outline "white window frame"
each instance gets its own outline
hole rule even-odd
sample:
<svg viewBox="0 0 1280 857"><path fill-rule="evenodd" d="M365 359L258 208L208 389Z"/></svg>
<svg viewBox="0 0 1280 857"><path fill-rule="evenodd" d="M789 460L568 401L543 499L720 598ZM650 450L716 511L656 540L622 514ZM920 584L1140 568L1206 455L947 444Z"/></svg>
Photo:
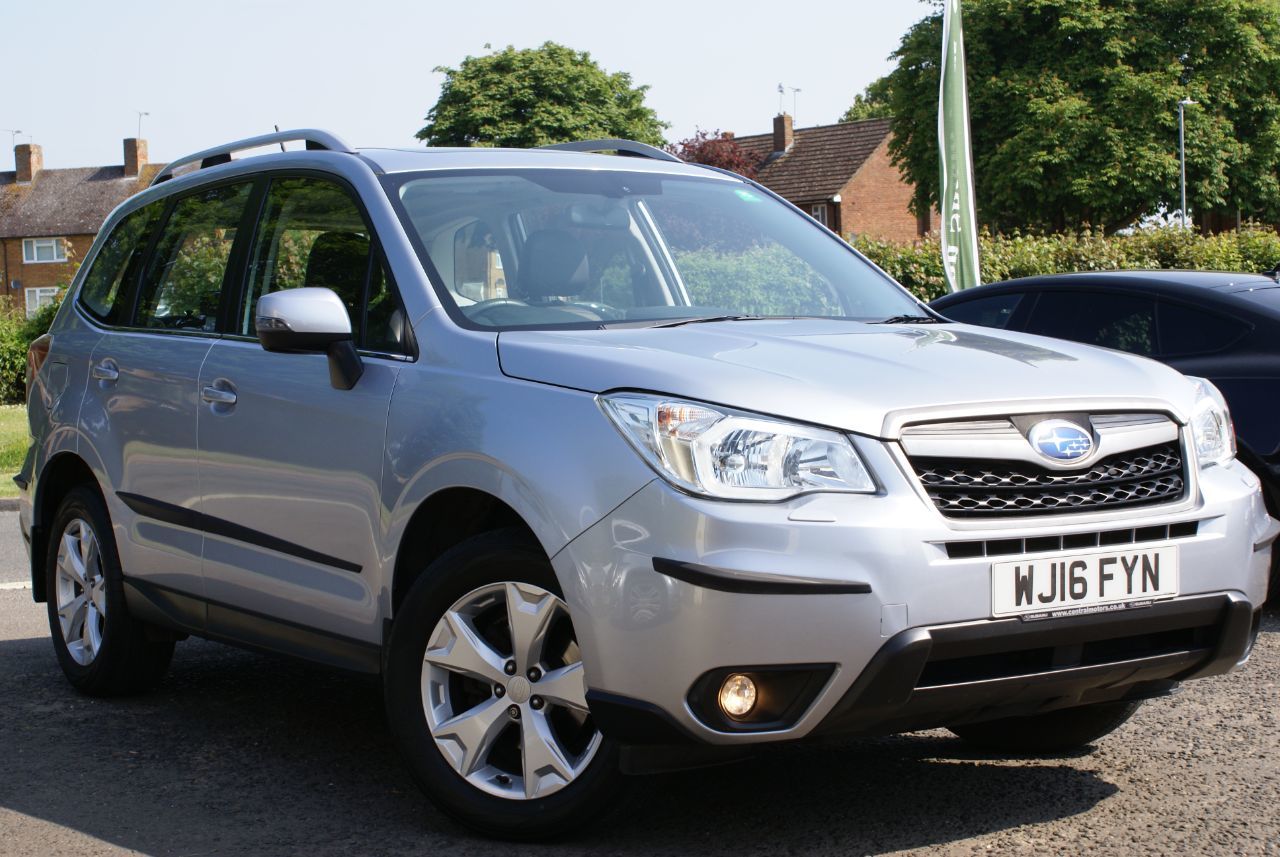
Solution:
<svg viewBox="0 0 1280 857"><path fill-rule="evenodd" d="M42 307L51 303L62 290L60 287L29 287L24 290L24 296L26 308L26 318L32 318Z"/></svg>
<svg viewBox="0 0 1280 857"><path fill-rule="evenodd" d="M826 203L811 204L810 210L810 214L816 221L825 226L828 226L828 207Z"/></svg>
<svg viewBox="0 0 1280 857"><path fill-rule="evenodd" d="M24 264L66 263L65 242L64 238L58 237L51 238L33 238L23 239L23 260ZM53 253L53 259L38 259L38 249L42 247L52 247Z"/></svg>

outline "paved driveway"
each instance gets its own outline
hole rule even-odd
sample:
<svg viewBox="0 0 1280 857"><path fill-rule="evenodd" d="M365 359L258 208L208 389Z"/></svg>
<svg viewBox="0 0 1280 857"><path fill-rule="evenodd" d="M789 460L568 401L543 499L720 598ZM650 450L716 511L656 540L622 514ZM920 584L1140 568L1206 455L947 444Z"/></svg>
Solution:
<svg viewBox="0 0 1280 857"><path fill-rule="evenodd" d="M661 855L856 854L913 851L935 854L1042 853L1064 854L1213 853L1280 854L1280 727L1276 717L1280 680L1280 617L1269 616L1254 660L1238 674L1190 684L1179 696L1152 702L1092 755L1044 760L998 760L972 752L944 731L828 745L774 748L749 762L714 769L641 778L610 820L570 842L530 849L476 839L444 819L421 798L399 762L382 717L378 682L194 640L179 645L171 675L157 692L132 700L100 701L77 696L61 679L50 646L44 612L19 585L26 572L14 514L0 514L0 855L154 854L471 855L528 853Z"/></svg>

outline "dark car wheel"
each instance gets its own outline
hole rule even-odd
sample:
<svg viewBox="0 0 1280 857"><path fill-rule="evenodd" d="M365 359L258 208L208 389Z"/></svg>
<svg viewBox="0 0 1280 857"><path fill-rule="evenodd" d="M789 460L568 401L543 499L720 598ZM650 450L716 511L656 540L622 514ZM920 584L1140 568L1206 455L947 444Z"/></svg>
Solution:
<svg viewBox="0 0 1280 857"><path fill-rule="evenodd" d="M157 683L167 670L174 651L174 642L153 640L148 635L146 625L131 617L125 600L121 567L108 514L100 495L85 486L69 491L52 522L45 564L48 615L56 656L67 678L78 691L98 697L142 692Z"/></svg>
<svg viewBox="0 0 1280 857"><path fill-rule="evenodd" d="M1038 715L1008 718L949 727L952 732L969 743L989 750L1022 754L1057 753L1081 749L1116 730L1139 709L1141 701L1102 703L1062 709Z"/></svg>
<svg viewBox="0 0 1280 857"><path fill-rule="evenodd" d="M514 530L476 536L445 553L422 572L396 613L390 641L385 684L387 715L415 778L428 796L450 816L483 833L512 839L538 839L560 835L588 824L612 804L622 783L616 745L597 730L586 702L583 666L571 620L552 569L539 547Z"/></svg>

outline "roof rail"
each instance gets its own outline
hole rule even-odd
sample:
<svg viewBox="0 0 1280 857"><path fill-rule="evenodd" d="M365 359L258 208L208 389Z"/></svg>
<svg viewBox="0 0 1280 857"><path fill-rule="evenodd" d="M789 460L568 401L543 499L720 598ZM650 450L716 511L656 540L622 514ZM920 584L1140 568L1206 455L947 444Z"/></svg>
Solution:
<svg viewBox="0 0 1280 857"><path fill-rule="evenodd" d="M307 150L326 150L350 153L355 152L347 143L329 132L316 129L295 129L256 136L200 151L168 163L151 181L151 187L172 178L176 169L199 162L198 170L230 162L232 153L278 143L305 141Z"/></svg>
<svg viewBox="0 0 1280 857"><path fill-rule="evenodd" d="M657 147L634 141L616 138L570 142L541 146L536 148L546 150L556 150L595 153L613 151L623 156L640 157L670 162L683 163L680 158Z"/></svg>

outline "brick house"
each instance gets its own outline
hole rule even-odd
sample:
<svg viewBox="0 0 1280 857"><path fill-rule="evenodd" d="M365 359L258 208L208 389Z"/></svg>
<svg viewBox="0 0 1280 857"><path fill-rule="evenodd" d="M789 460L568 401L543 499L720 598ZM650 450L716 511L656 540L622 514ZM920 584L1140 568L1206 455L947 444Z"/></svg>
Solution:
<svg viewBox="0 0 1280 857"><path fill-rule="evenodd" d="M891 119L873 119L793 130L792 117L784 113L774 118L773 133L734 138L743 151L763 162L756 179L844 237L863 236L909 243L929 233L936 223L936 212L918 217L909 210L914 189L892 162L888 149Z"/></svg>
<svg viewBox="0 0 1280 857"><path fill-rule="evenodd" d="M41 146L27 143L15 147L15 171L0 173L0 294L31 314L69 284L107 215L121 202L147 186L161 166L147 164L147 141L132 138L123 140L123 165L65 169L44 169Z"/></svg>

